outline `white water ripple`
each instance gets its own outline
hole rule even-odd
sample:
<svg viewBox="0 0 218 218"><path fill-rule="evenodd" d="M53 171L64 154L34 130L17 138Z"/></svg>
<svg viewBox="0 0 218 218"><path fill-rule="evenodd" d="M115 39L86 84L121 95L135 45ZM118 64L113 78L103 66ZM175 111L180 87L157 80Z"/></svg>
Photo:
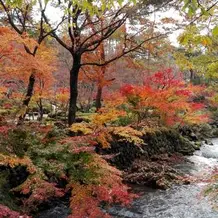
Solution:
<svg viewBox="0 0 218 218"><path fill-rule="evenodd" d="M218 218L218 211L213 210L211 205L207 198L202 196L201 192L207 184L204 182L200 182L196 184L175 186L165 191L163 190L155 190L143 187L137 187L138 191L140 190L143 193L140 198L133 202L132 207L128 208L122 208L118 207L110 209L111 215L115 218ZM200 178L208 178L208 177L213 169L218 166L218 139L211 140L214 145L203 145L201 150L195 152L193 156L188 157L189 162L182 165L178 167L185 172Z"/></svg>

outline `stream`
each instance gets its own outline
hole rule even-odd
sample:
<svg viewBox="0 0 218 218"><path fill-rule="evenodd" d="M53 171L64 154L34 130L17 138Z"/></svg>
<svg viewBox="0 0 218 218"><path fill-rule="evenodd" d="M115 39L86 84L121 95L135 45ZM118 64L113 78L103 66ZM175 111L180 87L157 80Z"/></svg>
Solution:
<svg viewBox="0 0 218 218"><path fill-rule="evenodd" d="M201 182L201 179L207 179L214 167L218 167L218 139L213 139L212 141L213 145L203 145L200 150L195 152L192 156L188 157L188 161L178 165L177 168L189 175L199 178L199 182L188 185L177 185L167 190L157 190L141 186L134 186L133 190L140 193L140 197L131 204L130 208L114 207L108 211L113 218L218 218L218 211L213 210L211 203L206 197L202 196L202 191L208 183ZM68 210L65 205L61 205L43 212L34 218L66 218L68 215Z"/></svg>
<svg viewBox="0 0 218 218"><path fill-rule="evenodd" d="M218 218L218 211L213 210L211 203L207 198L202 196L202 191L208 183L200 182L189 185L178 185L171 188L167 190L156 190L148 188L142 187L134 187L134 190L138 191L141 193L139 198L133 202L131 207L129 208L114 207L110 209L110 214L115 218ZM215 145L203 145L200 150L195 152L192 156L188 157L189 161L186 163L181 164L177 166L179 169L188 174L202 179L207 178L214 167L218 167L218 139L213 139L212 142Z"/></svg>

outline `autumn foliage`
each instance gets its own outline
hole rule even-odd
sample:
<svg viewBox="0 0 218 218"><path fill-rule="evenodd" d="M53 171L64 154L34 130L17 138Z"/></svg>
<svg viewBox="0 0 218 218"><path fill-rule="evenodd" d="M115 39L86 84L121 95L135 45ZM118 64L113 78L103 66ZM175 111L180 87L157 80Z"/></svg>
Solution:
<svg viewBox="0 0 218 218"><path fill-rule="evenodd" d="M204 88L200 86L196 86L189 84L185 83L180 76L176 79L171 69L167 70L161 71L156 73L151 76L146 78L143 86L136 86L128 84L124 85L120 90L121 95L125 98L123 103L126 109L137 116L138 123L145 119L149 117L158 117L159 121L167 125L181 124L188 123L196 123L205 122L208 120L208 116L204 111L205 106L204 103L198 102L194 102L194 98L199 95L200 95Z"/></svg>
<svg viewBox="0 0 218 218"><path fill-rule="evenodd" d="M27 212L36 211L39 205L54 198L60 198L71 192L70 205L72 213L69 217L81 218L82 217L110 217L101 208L102 203L105 205L112 205L115 203L119 203L123 205L128 205L136 195L129 193L129 188L122 183L121 172L114 167L110 166L107 161L103 159L100 155L96 154L94 150L97 143L91 136L66 137L64 134L58 135L55 129L48 127L40 128L36 126L32 126L28 131L26 128L26 134L20 129L11 130L4 136L0 138L1 144L6 138L10 138L11 144L4 142L8 145L3 154L0 155L0 165L8 168L15 169L19 166L25 167L28 173L27 177L23 183L11 189L11 193L18 193L22 194L22 198L23 210ZM30 146L24 154L16 149L16 141L19 137L24 145ZM33 137L30 131L37 131L41 132ZM56 179L53 181L49 181L49 175ZM60 181L64 182L66 185L61 187Z"/></svg>
<svg viewBox="0 0 218 218"><path fill-rule="evenodd" d="M200 85L194 85L186 81L181 74L175 73L173 69L165 69L154 73L151 69L158 69L162 67L163 62L152 67L150 62L155 63L158 56L165 55L173 49L164 38L158 37L158 33L149 30L135 35L130 32L138 31L135 25L129 24L131 31L127 31L126 20L128 20L129 6L125 6L116 12L106 8L121 6L123 1L108 2L112 5L105 6L101 0L103 15L98 14L98 5L91 1L85 1L84 9L80 1L71 1L67 4L59 2L60 9L65 11L63 19L53 30L53 24L45 12L48 1L30 4L23 1L14 1L14 6L10 7L10 1L0 1L1 9L5 11L11 23L14 18L12 13L17 12L17 17L24 15L23 19L16 19L12 28L0 26L0 167L6 175L0 187L7 187L10 194L15 199L19 212L13 211L0 203L0 217L7 218L26 217L37 212L42 205L57 199L67 199L71 213L68 218L108 218L107 208L116 204L127 206L137 197L123 181L123 172L112 166L108 160L110 155L103 155L104 149L111 149L113 140L121 144L131 144L141 151L143 146L148 146L144 138L146 130L154 131L161 126L175 128L185 124L197 124L209 121L209 116L206 111L205 97L205 87ZM62 67L59 62L57 41L69 52L65 62L70 56L70 65ZM29 29L35 25L34 18L29 12L38 5L41 18L33 30ZM17 175L15 184L9 184L11 179L17 171L23 175L22 179ZM40 119L37 121L29 119L32 112L40 114ZM143 26L149 25L150 21L142 17L138 22ZM119 62L127 68L118 70ZM48 117L42 119L46 107ZM155 126L150 127L150 120L155 121ZM165 19L162 23L168 23L174 21ZM24 118L29 111L28 122ZM114 80L117 84L111 89ZM20 21L22 25L14 28ZM68 70L69 76L63 75ZM81 117L77 121L78 113ZM27 93L30 86L30 94ZM204 100L198 97L204 96ZM28 99L28 103L23 103ZM86 110L87 114L82 113Z"/></svg>
<svg viewBox="0 0 218 218"><path fill-rule="evenodd" d="M0 217L3 218L13 218L17 217L30 218L30 216L24 215L21 214L15 211L10 210L9 208L0 204Z"/></svg>
<svg viewBox="0 0 218 218"><path fill-rule="evenodd" d="M53 76L53 73L57 66L55 57L56 57L55 49L48 46L48 43L42 43L39 45L37 41L32 38L26 33L20 35L14 31L7 27L0 27L0 65L1 69L0 76L0 99L4 100L3 108L8 109L16 109L18 111L17 116L18 117L25 114L28 108L20 108L21 101L25 99L25 89L27 88L29 79L31 75L34 77L35 82L35 86L33 90L34 97L31 101L37 104L42 101L47 100L51 97L52 90L52 86L55 80ZM38 52L34 55L30 55L29 53L33 52L36 47ZM7 106L11 105L10 108Z"/></svg>
<svg viewBox="0 0 218 218"><path fill-rule="evenodd" d="M136 195L128 193L128 187L122 183L121 177L121 172L113 167L109 166L107 162L97 155L93 155L93 161L89 167L95 167L97 171L96 177L91 184L82 185L75 182L72 186L72 196L71 201L72 215L68 216L73 218L86 217L90 217L94 218L99 217L105 218L110 217L109 215L104 213L100 208L100 203L112 204L117 203L124 205L128 205L131 201ZM89 204L86 203L89 202Z"/></svg>
<svg viewBox="0 0 218 218"><path fill-rule="evenodd" d="M21 203L24 211L30 213L37 210L40 205L53 199L64 197L70 193L70 205L71 213L70 218L97 218L110 217L103 209L114 204L128 205L137 196L130 193L128 188L122 181L122 172L109 164L105 157L96 153L96 147L103 149L109 148L114 136L120 142L131 143L139 147L144 145L143 132L133 128L130 124L137 125L151 118L156 118L161 125L180 125L186 123L195 123L206 122L208 118L204 111L205 107L203 102L195 102L195 98L203 91L204 87L186 84L180 75L175 76L171 70L166 70L155 73L151 76L147 76L142 85L127 84L121 87L119 91L110 94L106 97L102 108L89 116L89 122L74 123L68 130L71 135L50 126L31 125L26 129L11 127L7 123L0 126L0 142L4 149L0 156L0 166L15 170L19 167L24 167L27 176L22 183L10 189L11 193L21 195ZM36 83L31 103L39 105L50 102L66 112L69 100L69 87L54 87L53 85L56 81L52 74L55 69L55 51L48 48L46 44L41 44L35 57L27 56L21 45L24 41L34 48L36 42L27 36L11 38L11 30L5 28L0 35L7 34L8 47L1 51L6 59L0 63L4 65L2 73L7 72L6 82L13 79L16 83L19 80L26 85L29 75L34 72ZM3 82L0 90L1 104L8 110L14 107L14 102L11 96L7 97L8 86ZM24 97L20 87L14 87L12 96L17 96L18 102ZM3 207L3 212L9 216L14 213ZM16 68L10 68L11 61L16 62ZM129 118L128 122L121 126L118 125L126 119ZM102 78L101 88L109 84L102 82L106 78ZM95 75L96 79L101 77Z"/></svg>

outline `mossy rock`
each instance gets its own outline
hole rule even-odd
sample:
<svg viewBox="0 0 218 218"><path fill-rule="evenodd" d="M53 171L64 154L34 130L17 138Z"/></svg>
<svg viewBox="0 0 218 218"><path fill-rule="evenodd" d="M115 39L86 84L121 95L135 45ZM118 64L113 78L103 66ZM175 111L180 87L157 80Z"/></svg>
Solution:
<svg viewBox="0 0 218 218"><path fill-rule="evenodd" d="M175 151L184 155L192 155L194 153L195 149L195 148L191 142L191 140L190 142L187 138L180 136L182 135L178 135L178 140L176 141L175 150Z"/></svg>
<svg viewBox="0 0 218 218"><path fill-rule="evenodd" d="M194 146L195 150L200 150L201 145L202 147L202 142L200 141L195 142L193 144L193 148Z"/></svg>
<svg viewBox="0 0 218 218"><path fill-rule="evenodd" d="M211 135L212 133L212 137L218 137L218 128L215 128L213 129Z"/></svg>
<svg viewBox="0 0 218 218"><path fill-rule="evenodd" d="M154 155L162 154L166 153L170 154L179 153L183 155L192 155L195 150L195 148L191 141L181 136L178 131L170 129L165 128L161 128L155 131L150 131L146 133L142 136L144 143L141 145L136 145L132 142L120 141L118 137L113 136L113 140L110 144L110 148L102 150L99 148L97 148L97 152L104 154L114 154L114 157L110 159L111 163L120 169L125 169L131 166L132 162L136 159L142 157L145 159L150 159Z"/></svg>
<svg viewBox="0 0 218 218"><path fill-rule="evenodd" d="M182 154L185 155L192 155L195 150L191 142L187 139L181 136L178 131L172 129L168 129L164 128L163 129L159 129L157 132L153 132L145 134L144 139L145 143L147 143L147 144L146 148L145 145L143 148L147 150L150 156L157 154L166 153L173 153L177 152Z"/></svg>

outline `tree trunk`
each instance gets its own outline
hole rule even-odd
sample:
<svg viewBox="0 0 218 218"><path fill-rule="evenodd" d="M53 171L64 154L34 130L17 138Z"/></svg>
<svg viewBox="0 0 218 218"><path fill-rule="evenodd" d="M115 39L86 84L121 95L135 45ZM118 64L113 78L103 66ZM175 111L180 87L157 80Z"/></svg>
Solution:
<svg viewBox="0 0 218 218"><path fill-rule="evenodd" d="M70 96L69 107L68 120L68 124L69 126L73 124L75 122L76 114L77 107L76 107L78 92L78 76L81 65L81 55L74 55L73 59L73 61L74 59L72 68L70 72Z"/></svg>
<svg viewBox="0 0 218 218"><path fill-rule="evenodd" d="M102 92L102 87L100 86L98 86L96 97L96 111L98 111L101 107Z"/></svg>
<svg viewBox="0 0 218 218"><path fill-rule="evenodd" d="M98 80L98 84L97 84L98 86L96 98L95 104L96 106L96 111L98 111L101 107L102 94L103 84L101 84L104 79L106 70L106 66L101 66L100 69L100 74ZM99 47L100 55L100 62L103 63L104 63L106 58L105 55L105 51L103 41Z"/></svg>
<svg viewBox="0 0 218 218"><path fill-rule="evenodd" d="M38 103L39 109L39 116L38 120L41 121L42 121L44 112L43 108L42 99L40 98Z"/></svg>
<svg viewBox="0 0 218 218"><path fill-rule="evenodd" d="M190 82L193 83L195 78L194 70L192 69L190 69Z"/></svg>
<svg viewBox="0 0 218 218"><path fill-rule="evenodd" d="M26 112L26 110L28 106L30 101L33 94L33 92L35 81L35 77L34 73L32 73L29 78L29 81L26 96L25 94L25 99L23 101L22 107L20 111L20 115L19 116L17 125L18 125L22 124L25 118Z"/></svg>

